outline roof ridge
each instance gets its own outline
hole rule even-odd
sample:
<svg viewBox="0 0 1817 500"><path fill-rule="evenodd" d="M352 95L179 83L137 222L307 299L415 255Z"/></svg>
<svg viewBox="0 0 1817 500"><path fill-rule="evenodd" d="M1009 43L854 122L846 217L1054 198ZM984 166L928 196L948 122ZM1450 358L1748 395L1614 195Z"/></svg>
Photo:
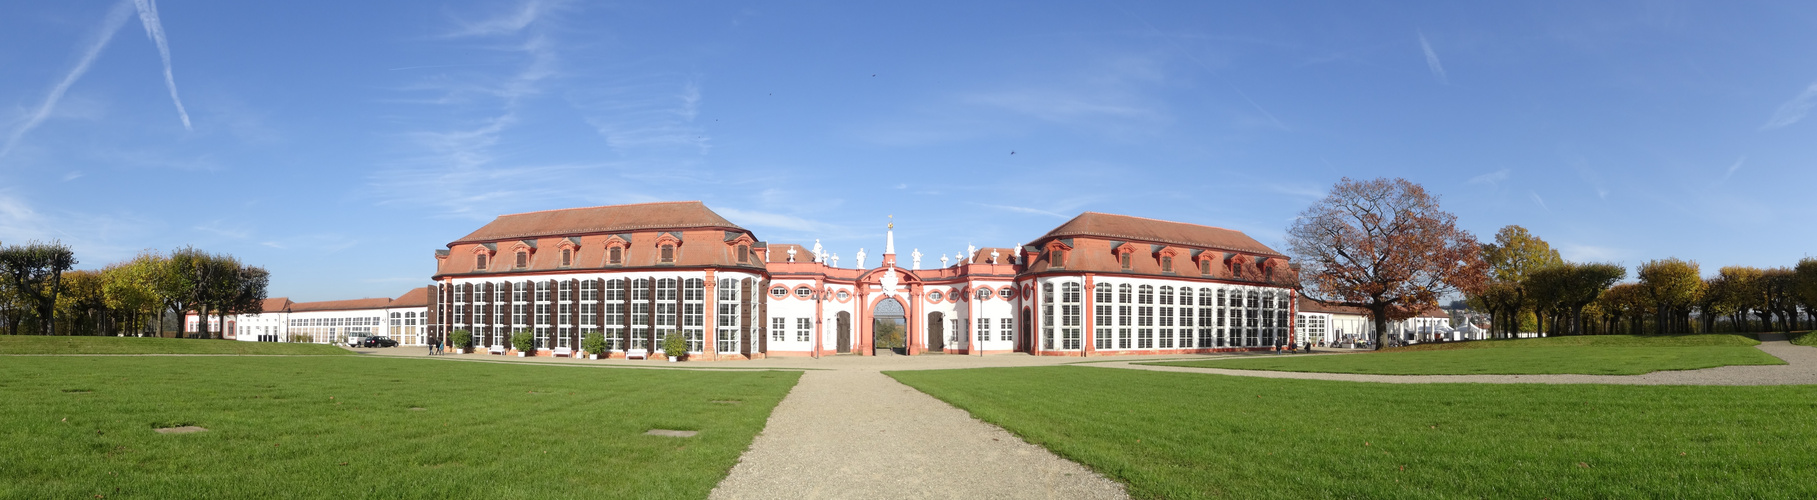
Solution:
<svg viewBox="0 0 1817 500"><path fill-rule="evenodd" d="M1088 211L1081 214L1095 214L1109 216L1121 217L1167 223L1189 225L1213 229L1228 231L1237 231L1232 229L1222 227L1188 222L1176 221L1153 218L1121 214L1114 214L1098 212L1092 212Z"/></svg>
<svg viewBox="0 0 1817 500"><path fill-rule="evenodd" d="M543 210L499 215L498 218L521 215L565 211L582 210L600 208L638 206L649 205L698 203L705 205L701 200L690 200L688 201L663 201L623 204L614 204L583 207L575 207Z"/></svg>

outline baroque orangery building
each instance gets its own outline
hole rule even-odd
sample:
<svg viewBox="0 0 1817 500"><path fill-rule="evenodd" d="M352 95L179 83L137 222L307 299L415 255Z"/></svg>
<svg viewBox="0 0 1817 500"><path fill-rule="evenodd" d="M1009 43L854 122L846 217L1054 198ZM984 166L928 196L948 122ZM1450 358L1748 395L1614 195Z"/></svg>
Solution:
<svg viewBox="0 0 1817 500"><path fill-rule="evenodd" d="M1013 352L1069 356L1193 353L1268 348L1293 339L1296 271L1285 256L1234 230L1087 211L1021 247L977 248L933 269L922 269L919 251L902 263L895 253L892 226L880 262L867 266L861 250L853 267L843 267L816 247L768 243L697 202L668 202L556 210L505 215L436 251L437 268L428 309L432 336L467 329L481 349L509 353L511 332L532 332L540 355L576 355L585 336L598 331L606 340L609 357L648 355L660 350L665 336L682 335L687 341L690 359L750 359L774 356L868 355L886 349L905 354L939 353L976 355Z"/></svg>

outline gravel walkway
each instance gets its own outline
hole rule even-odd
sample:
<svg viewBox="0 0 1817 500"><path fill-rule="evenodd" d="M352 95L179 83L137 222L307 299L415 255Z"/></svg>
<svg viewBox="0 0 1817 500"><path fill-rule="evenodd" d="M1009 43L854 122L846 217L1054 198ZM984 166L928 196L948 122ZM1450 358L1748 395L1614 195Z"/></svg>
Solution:
<svg viewBox="0 0 1817 500"><path fill-rule="evenodd" d="M1012 435L1002 429L974 419L969 414L895 381L872 368L805 372L798 384L773 412L764 430L710 497L715 499L1024 498L1127 498L1122 485Z"/></svg>
<svg viewBox="0 0 1817 500"><path fill-rule="evenodd" d="M1793 345L1777 334L1761 334L1762 343L1757 348L1789 363L1785 365L1746 366L1727 366L1695 370L1663 371L1637 375L1387 375L1317 373L1136 365L1131 362L1097 363L1084 366L1274 378L1393 383L1491 383L1514 384L1606 384L1633 385L1800 385L1817 384L1817 348Z"/></svg>

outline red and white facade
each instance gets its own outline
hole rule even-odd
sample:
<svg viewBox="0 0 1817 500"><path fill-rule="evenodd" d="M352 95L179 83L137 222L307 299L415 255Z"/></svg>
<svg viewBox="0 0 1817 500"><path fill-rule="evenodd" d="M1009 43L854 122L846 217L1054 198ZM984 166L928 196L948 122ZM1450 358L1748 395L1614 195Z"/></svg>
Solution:
<svg viewBox="0 0 1817 500"><path fill-rule="evenodd" d="M918 250L906 265L899 261L891 229L879 262L867 266L861 249L854 267L844 267L818 247L767 243L694 201L555 210L503 216L436 252L437 268L429 307L431 337L458 330L471 331L480 349L509 354L511 332L532 332L538 355L580 355L580 339L595 331L607 337L607 357L658 353L664 336L679 334L688 340L690 359L750 359L774 356L870 355L885 347L907 354L939 353L975 355L1016 352L1065 356L1190 353L1273 348L1293 339L1296 272L1285 257L1241 233L1213 227L1087 212L1024 246L974 249L934 269L922 269Z"/></svg>

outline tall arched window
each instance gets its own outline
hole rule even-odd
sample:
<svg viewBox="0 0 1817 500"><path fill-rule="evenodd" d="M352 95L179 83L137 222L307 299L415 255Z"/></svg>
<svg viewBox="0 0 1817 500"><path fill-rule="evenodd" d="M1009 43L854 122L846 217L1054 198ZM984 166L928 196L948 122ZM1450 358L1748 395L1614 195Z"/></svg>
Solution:
<svg viewBox="0 0 1817 500"><path fill-rule="evenodd" d="M1200 288L1198 294L1198 339L1198 348L1210 348L1219 346L1216 342L1215 324L1216 316L1215 301L1212 288Z"/></svg>
<svg viewBox="0 0 1817 500"><path fill-rule="evenodd" d="M682 281L682 304L681 327L687 341L689 352L705 352L704 337L704 299L705 295L704 280L699 278L689 278Z"/></svg>
<svg viewBox="0 0 1817 500"><path fill-rule="evenodd" d="M677 280L673 278L662 278L656 280L654 301L655 317L655 333L653 339L655 343L653 349L660 348L668 335L674 334L678 323L679 306L676 301L678 296Z"/></svg>
<svg viewBox="0 0 1817 500"><path fill-rule="evenodd" d="M653 351L650 341L652 335L651 330L652 297L651 292L652 279L638 278L631 281L629 302L630 306L631 349L649 349Z"/></svg>
<svg viewBox="0 0 1817 500"><path fill-rule="evenodd" d="M1154 349L1155 327L1154 287L1148 285L1142 285L1137 288L1137 310L1136 349Z"/></svg>
<svg viewBox="0 0 1817 500"><path fill-rule="evenodd" d="M1042 350L1050 350L1054 349L1054 333L1055 313L1054 304L1055 300L1054 286L1052 282L1042 283Z"/></svg>
<svg viewBox="0 0 1817 500"><path fill-rule="evenodd" d="M1175 318L1173 305L1175 300L1174 288L1170 286L1161 286L1159 290L1159 302L1157 340L1156 348L1167 349L1175 348L1175 331L1174 326Z"/></svg>
<svg viewBox="0 0 1817 500"><path fill-rule="evenodd" d="M1061 298L1062 314L1061 349L1068 350L1077 350L1081 348L1082 332L1082 302L1081 285L1076 282L1067 282L1062 284L1062 293Z"/></svg>
<svg viewBox="0 0 1817 500"><path fill-rule="evenodd" d="M1193 289L1186 287L1181 287L1178 292L1178 337L1177 348L1194 348L1194 309Z"/></svg>
<svg viewBox="0 0 1817 500"><path fill-rule="evenodd" d="M1133 332L1132 328L1134 320L1133 303L1133 287L1129 284L1119 284L1117 290L1117 320L1116 349L1129 349L1133 347Z"/></svg>
<svg viewBox="0 0 1817 500"><path fill-rule="evenodd" d="M1101 350L1107 350L1112 349L1114 338L1114 296L1112 284L1104 283L1096 283L1094 287L1094 349Z"/></svg>

